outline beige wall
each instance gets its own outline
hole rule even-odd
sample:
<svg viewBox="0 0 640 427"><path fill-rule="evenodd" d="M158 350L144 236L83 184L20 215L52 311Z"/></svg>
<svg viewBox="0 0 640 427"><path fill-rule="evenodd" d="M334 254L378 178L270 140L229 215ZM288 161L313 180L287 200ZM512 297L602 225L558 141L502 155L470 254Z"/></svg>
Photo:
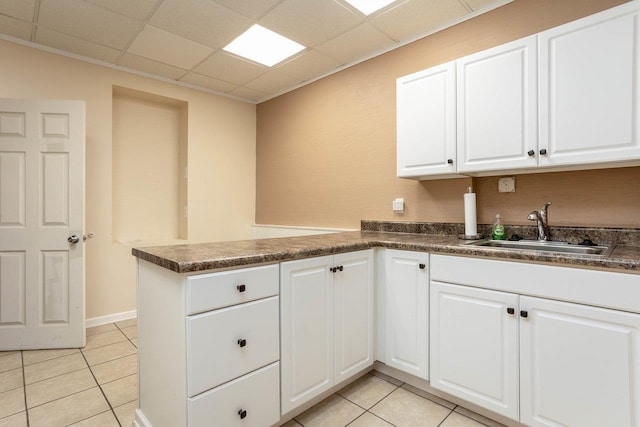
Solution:
<svg viewBox="0 0 640 427"><path fill-rule="evenodd" d="M395 81L398 77L541 31L620 4L623 0L517 0L498 9L333 75L290 93L258 105L256 223L358 228L360 219L439 221L464 222L462 195L472 182L478 193L478 219L480 223L492 223L496 213L501 213L506 223L525 224L527 214L548 200L554 201L550 213L551 224L558 225L640 226L640 168L521 175L517 176L516 193L497 193L497 178L471 178L417 182L395 178ZM394 216L390 203L397 197L405 197L406 214Z"/></svg>
<svg viewBox="0 0 640 427"><path fill-rule="evenodd" d="M187 160L189 169L187 234L190 242L249 238L255 211L255 106L248 104L68 58L0 40L0 97L19 98L78 99L86 101L86 232L95 232L95 238L86 242L86 317L91 318L135 310L135 259L130 255L131 245L114 243L112 232L112 184L114 180L112 173L112 91L114 86L129 88L186 103L188 107L186 126L188 147ZM126 213L127 206L117 206Z"/></svg>

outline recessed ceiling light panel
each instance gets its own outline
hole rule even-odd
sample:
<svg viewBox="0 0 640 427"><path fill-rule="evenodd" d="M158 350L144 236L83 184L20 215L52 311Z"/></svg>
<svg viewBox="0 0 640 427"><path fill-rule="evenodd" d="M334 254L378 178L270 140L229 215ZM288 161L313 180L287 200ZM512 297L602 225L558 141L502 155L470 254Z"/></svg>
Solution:
<svg viewBox="0 0 640 427"><path fill-rule="evenodd" d="M224 48L223 50L251 60L270 67L303 50L305 46L299 44L279 34L265 28L259 25L255 24L244 33L239 36Z"/></svg>
<svg viewBox="0 0 640 427"><path fill-rule="evenodd" d="M367 16L383 8L396 1L397 0L344 0Z"/></svg>

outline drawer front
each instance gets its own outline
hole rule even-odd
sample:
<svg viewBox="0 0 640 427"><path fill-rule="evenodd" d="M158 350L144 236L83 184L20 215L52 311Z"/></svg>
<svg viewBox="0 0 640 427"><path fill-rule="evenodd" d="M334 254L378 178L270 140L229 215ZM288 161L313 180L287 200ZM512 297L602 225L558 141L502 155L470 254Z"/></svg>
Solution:
<svg viewBox="0 0 640 427"><path fill-rule="evenodd" d="M279 362L277 362L205 393L195 398L188 399L188 427L214 426L235 427L264 427L276 424L280 418Z"/></svg>
<svg viewBox="0 0 640 427"><path fill-rule="evenodd" d="M194 314L277 295L279 291L279 265L272 265L248 268L201 275L191 276L186 279L187 305L186 310L188 315Z"/></svg>
<svg viewBox="0 0 640 427"><path fill-rule="evenodd" d="M279 356L279 296L192 316L187 318L187 378L188 396L191 397L278 360Z"/></svg>

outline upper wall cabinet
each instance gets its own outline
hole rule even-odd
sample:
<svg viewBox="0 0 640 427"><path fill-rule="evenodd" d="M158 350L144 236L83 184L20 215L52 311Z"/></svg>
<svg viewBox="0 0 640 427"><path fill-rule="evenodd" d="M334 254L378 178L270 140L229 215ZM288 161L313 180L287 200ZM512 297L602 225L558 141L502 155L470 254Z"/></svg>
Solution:
<svg viewBox="0 0 640 427"><path fill-rule="evenodd" d="M540 88L540 153L547 153L539 158L540 166L546 166L627 161L640 158L640 132L638 128L640 109L640 50L639 3L635 1L544 32L539 34Z"/></svg>
<svg viewBox="0 0 640 427"><path fill-rule="evenodd" d="M532 36L461 58L455 61L398 79L397 83L398 121L398 176L422 179L453 177L457 174L473 176L600 168L640 165L640 0L635 0L619 6Z"/></svg>
<svg viewBox="0 0 640 427"><path fill-rule="evenodd" d="M455 62L450 62L397 79L397 177L424 179L456 177L456 159Z"/></svg>
<svg viewBox="0 0 640 427"><path fill-rule="evenodd" d="M456 60L457 78L457 145L458 171L463 173L502 169L509 169L533 167L537 165L536 153L537 147L537 68L536 35L525 38Z"/></svg>

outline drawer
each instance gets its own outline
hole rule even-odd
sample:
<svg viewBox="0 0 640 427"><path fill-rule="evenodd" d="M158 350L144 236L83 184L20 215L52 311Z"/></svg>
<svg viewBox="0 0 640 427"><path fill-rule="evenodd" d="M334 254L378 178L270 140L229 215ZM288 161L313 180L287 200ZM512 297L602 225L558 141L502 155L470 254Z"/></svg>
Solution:
<svg viewBox="0 0 640 427"><path fill-rule="evenodd" d="M215 309L243 303L279 294L279 268L278 264L192 276L186 278L186 295L187 305L186 310L188 315L199 313Z"/></svg>
<svg viewBox="0 0 640 427"><path fill-rule="evenodd" d="M279 296L265 299L221 309L187 318L187 382L188 396L192 397L207 390L274 362L279 359Z"/></svg>
<svg viewBox="0 0 640 427"><path fill-rule="evenodd" d="M279 361L268 366L209 391L197 397L188 399L188 427L210 426L239 427L264 427L276 424L280 418Z"/></svg>

